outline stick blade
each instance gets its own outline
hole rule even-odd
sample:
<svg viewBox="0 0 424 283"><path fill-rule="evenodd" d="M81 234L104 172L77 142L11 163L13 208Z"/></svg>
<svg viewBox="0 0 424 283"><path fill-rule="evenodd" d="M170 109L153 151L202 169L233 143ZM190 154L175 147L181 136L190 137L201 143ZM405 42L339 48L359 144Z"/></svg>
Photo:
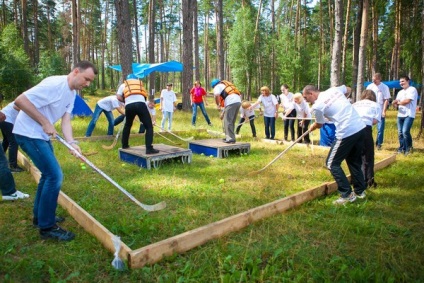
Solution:
<svg viewBox="0 0 424 283"><path fill-rule="evenodd" d="M108 146L102 145L102 148L108 150L110 150L114 148L114 145Z"/></svg>
<svg viewBox="0 0 424 283"><path fill-rule="evenodd" d="M162 201L162 202L152 205L141 204L141 207L145 210L150 212L162 210L162 209L166 208L166 202Z"/></svg>

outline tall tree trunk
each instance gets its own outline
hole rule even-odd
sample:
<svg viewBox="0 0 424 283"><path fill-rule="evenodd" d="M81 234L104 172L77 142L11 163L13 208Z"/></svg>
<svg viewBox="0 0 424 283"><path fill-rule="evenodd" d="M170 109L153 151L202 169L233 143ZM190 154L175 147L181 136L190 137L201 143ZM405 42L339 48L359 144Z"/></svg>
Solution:
<svg viewBox="0 0 424 283"><path fill-rule="evenodd" d="M398 79L399 75L398 74L399 70L400 44L400 34L401 16L402 10L401 5L401 1L395 1L395 17L394 38L394 44L392 53L391 64L391 79Z"/></svg>
<svg viewBox="0 0 424 283"><path fill-rule="evenodd" d="M192 8L194 0L182 0L182 14L183 46L183 59L184 71L182 77L182 96L183 110L187 110L190 109L190 90L192 86L193 80L193 12Z"/></svg>
<svg viewBox="0 0 424 283"><path fill-rule="evenodd" d="M199 42L198 21L198 8L197 1L193 1L193 7L191 8L193 12L193 41L194 47L193 45L194 51L194 60L195 80L200 80L200 63Z"/></svg>
<svg viewBox="0 0 424 283"><path fill-rule="evenodd" d="M37 67L39 63L39 38L38 33L39 35L38 16L38 2L37 0L33 0L33 6L34 26L34 40L33 47L34 45L33 52L33 60L34 66L36 66Z"/></svg>
<svg viewBox="0 0 424 283"><path fill-rule="evenodd" d="M347 83L345 82L346 68L346 60L348 41L349 30L350 22L350 16L351 6L352 0L348 0L346 11L343 40L342 47L342 55L341 74L341 83L343 84Z"/></svg>
<svg viewBox="0 0 424 283"><path fill-rule="evenodd" d="M358 81L357 86L356 101L359 100L360 95L362 92L363 88L364 76L365 66L366 52L368 32L368 16L369 4L369 0L363 0L362 15L361 37L358 58Z"/></svg>
<svg viewBox="0 0 424 283"><path fill-rule="evenodd" d="M209 17L208 13L205 13L204 20L205 24L204 25L204 51L204 76L205 88L206 90L209 86L210 70L209 69L210 64L209 59L210 61L209 50Z"/></svg>
<svg viewBox="0 0 424 283"><path fill-rule="evenodd" d="M135 42L136 50L137 62L141 62L141 59L139 37L138 19L137 6L137 1L135 0L132 1L133 5L134 20L135 36Z"/></svg>
<svg viewBox="0 0 424 283"><path fill-rule="evenodd" d="M343 6L342 0L336 0L335 3L334 16L335 24L334 29L335 33L334 34L334 40L332 54L331 66L331 70L330 83L332 87L340 85L340 68L341 56L342 34L342 4Z"/></svg>
<svg viewBox="0 0 424 283"><path fill-rule="evenodd" d="M270 83L271 89L277 89L277 85L278 81L276 79L276 52L276 48L275 44L272 44L271 47L271 81ZM276 30L275 9L275 0L271 0L271 40L274 42L276 39ZM250 100L250 97L247 98Z"/></svg>
<svg viewBox="0 0 424 283"><path fill-rule="evenodd" d="M319 8L319 20L320 38L318 56L318 68L317 81L317 85L318 89L321 89L321 78L323 66L322 60L322 56L324 51L324 44L325 40L324 38L324 34L323 29L324 31L323 20L323 9L322 0L320 0L319 3L320 7Z"/></svg>
<svg viewBox="0 0 424 283"><path fill-rule="evenodd" d="M30 55L29 48L28 29L27 10L27 0L21 0L22 21L21 24L21 34L22 36L25 53L31 58L29 59L34 59Z"/></svg>
<svg viewBox="0 0 424 283"><path fill-rule="evenodd" d="M104 18L104 25L102 34L101 39L101 79L100 86L102 90L104 90L106 85L105 78L105 55L107 44L107 39L108 23L109 5L109 1L106 1L105 5Z"/></svg>
<svg viewBox="0 0 424 283"><path fill-rule="evenodd" d="M358 65L358 59L360 40L362 21L362 13L358 11L362 11L363 4L363 0L357 0L358 6L354 33L353 40L353 50L352 71L352 97L355 98L356 96L357 85Z"/></svg>
<svg viewBox="0 0 424 283"><path fill-rule="evenodd" d="M155 63L155 23L156 5L156 1L154 0L149 0L149 16L148 23L149 27L148 50L148 63ZM149 95L151 95L152 91L152 89L154 93L155 83L155 75L156 74L152 73L149 76Z"/></svg>
<svg viewBox="0 0 424 283"><path fill-rule="evenodd" d="M128 0L115 0L116 15L117 21L118 40L119 52L123 78L132 73L132 44L131 23L131 19L129 11L129 5Z"/></svg>
<svg viewBox="0 0 424 283"><path fill-rule="evenodd" d="M375 0L373 0L373 5L371 6L372 20L372 49L371 70L371 74L375 74L377 71L377 55L378 49L377 51L378 43L378 2Z"/></svg>
<svg viewBox="0 0 424 283"><path fill-rule="evenodd" d="M80 61L79 46L79 24L77 0L72 0L72 40L73 44L72 53L72 61L73 65L75 65Z"/></svg>
<svg viewBox="0 0 424 283"><path fill-rule="evenodd" d="M217 52L217 56L218 78L223 79L225 78L225 71L224 64L225 60L224 53L224 41L223 20L223 0L217 0L216 3L216 30Z"/></svg>

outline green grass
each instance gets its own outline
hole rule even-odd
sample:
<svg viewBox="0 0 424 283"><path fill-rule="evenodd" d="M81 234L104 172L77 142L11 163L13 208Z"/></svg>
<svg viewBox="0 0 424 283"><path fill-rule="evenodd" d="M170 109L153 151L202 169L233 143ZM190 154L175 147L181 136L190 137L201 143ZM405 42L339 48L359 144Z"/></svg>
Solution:
<svg viewBox="0 0 424 283"><path fill-rule="evenodd" d="M337 194L317 199L286 213L263 220L240 231L210 242L183 254L169 257L154 265L122 272L115 271L111 265L113 257L96 239L85 232L69 215L62 227L77 233L77 238L68 244L40 240L36 229L32 227L32 203L36 185L29 173L14 174L18 188L31 194L30 200L0 203L0 281L11 282L248 282L337 282L342 281L421 282L424 277L424 247L422 243L424 222L424 182L422 176L424 143L422 139L414 142L416 152L407 157L398 156L396 163L376 173L377 189L370 190L366 199L343 207L334 207L331 202L337 198ZM161 201L167 201L167 209L148 214L91 169L82 170L79 162L60 143L54 143L56 155L62 166L65 178L62 190L133 249L141 247L320 184L332 180L330 173L323 166L327 154L321 150L294 147L262 174L249 177L247 173L262 168L286 147L257 142L251 139L250 126L244 125L241 132L243 141L251 142L251 154L242 156L232 155L224 160L194 154L191 164L168 162L157 169L147 170L119 161L117 148L109 151L102 149L102 145L110 145L112 140L81 142L84 152L100 152L87 158L143 203L151 204ZM378 161L394 152L397 146L395 111L390 111L386 127L384 150L376 154ZM190 130L190 113L177 112L174 117L173 130ZM73 119L75 136L83 136L90 119ZM208 111L214 125L213 130L220 131L221 123L211 101ZM101 116L93 135L104 135L107 130L106 118ZM187 137L194 135L196 139L210 138L207 134L192 131L180 135ZM144 137L131 137L130 146L144 144ZM262 117L256 123L259 136L264 136ZM197 127L206 128L206 123L199 112ZM413 137L417 135L420 116L413 126ZM170 144L166 140L156 137L154 143ZM277 125L277 135L282 136L282 122ZM89 103L92 108L98 98L90 97ZM58 208L58 214L67 216L63 208ZM167 134L171 140L181 141Z"/></svg>

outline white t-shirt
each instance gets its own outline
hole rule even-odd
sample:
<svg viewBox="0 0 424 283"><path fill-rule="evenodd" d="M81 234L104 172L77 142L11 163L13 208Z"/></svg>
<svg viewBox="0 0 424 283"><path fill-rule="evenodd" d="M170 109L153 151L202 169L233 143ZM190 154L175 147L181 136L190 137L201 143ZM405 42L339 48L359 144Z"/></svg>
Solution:
<svg viewBox="0 0 424 283"><path fill-rule="evenodd" d="M310 109L308 103L304 100L302 100L300 104L298 104L294 102L293 104L296 111L297 117L301 119L304 118L310 118L312 117Z"/></svg>
<svg viewBox="0 0 424 283"><path fill-rule="evenodd" d="M417 101L418 97L418 93L415 87L410 86L406 89L403 89L399 91L397 95L396 100L401 101L405 99L411 99L411 102L405 105L399 105L398 108L398 113L397 117L408 117L415 118L416 112Z"/></svg>
<svg viewBox="0 0 424 283"><path fill-rule="evenodd" d="M14 102L12 102L10 103L2 109L0 111L4 113L6 117L5 122L7 122L13 124L15 123L16 118L19 113L19 111L14 108Z"/></svg>
<svg viewBox="0 0 424 283"><path fill-rule="evenodd" d="M65 113L71 114L73 109L76 94L75 90L70 90L66 75L64 76L52 76L45 79L37 85L23 93L41 114L46 117L49 122L53 124L57 122ZM38 139L49 140L49 136L43 131L42 126L23 111L19 111L19 113L14 124L13 133L31 138Z"/></svg>
<svg viewBox="0 0 424 283"><path fill-rule="evenodd" d="M240 107L240 116L241 118L245 117L249 118L250 116L254 116L255 114L255 109L259 109L260 107L260 105L256 105L256 106L251 109L253 110L249 110L249 108L244 109L243 107Z"/></svg>
<svg viewBox="0 0 424 283"><path fill-rule="evenodd" d="M284 112L286 112L290 110L294 109L293 93L289 92L287 95L283 94L280 95L280 99L281 101L280 105L284 108Z"/></svg>
<svg viewBox="0 0 424 283"><path fill-rule="evenodd" d="M130 103L142 102L146 102L145 98L143 95L139 94L132 94L134 95L129 95L129 96L125 98L125 105L132 104ZM125 83L122 83L118 89L116 94L119 96L123 97L124 87L125 89Z"/></svg>
<svg viewBox="0 0 424 283"><path fill-rule="evenodd" d="M257 101L261 103L264 107L264 116L267 117L275 117L276 107L274 106L278 105L278 102L275 96L276 95L271 94L267 96L260 95Z"/></svg>
<svg viewBox="0 0 424 283"><path fill-rule="evenodd" d="M381 120L381 112L379 104L373 101L367 99L363 99L353 104L354 109L356 110L364 123L368 126L373 126L373 120L376 119L379 123Z"/></svg>
<svg viewBox="0 0 424 283"><path fill-rule="evenodd" d="M177 100L175 92L171 90L169 92L167 89L163 89L161 92L160 98L162 99L162 111L170 112L174 112L174 102L178 101Z"/></svg>
<svg viewBox="0 0 424 283"><path fill-rule="evenodd" d="M312 110L315 114L316 122L320 124L325 124L325 118L335 123L336 130L335 137L338 139L342 139L350 136L362 130L365 126L361 118L347 98L345 96L346 88L343 84L343 86L331 88L324 92L320 92L317 99L312 107Z"/></svg>
<svg viewBox="0 0 424 283"><path fill-rule="evenodd" d="M241 104L241 99L240 95L234 94L227 96L224 101L224 106L227 106L236 103L240 102ZM219 83L213 88L213 92L214 96L220 96L222 92L225 88L225 84L221 83Z"/></svg>
<svg viewBox="0 0 424 283"><path fill-rule="evenodd" d="M368 85L366 89L371 90L375 93L376 97L376 102L379 104L381 113L382 113L383 109L384 101L390 99L391 97L389 87L383 83L381 83L377 86L376 84L372 83L369 85Z"/></svg>
<svg viewBox="0 0 424 283"><path fill-rule="evenodd" d="M124 104L117 99L116 95L112 95L99 100L97 103L99 107L106 111L111 111L124 105Z"/></svg>

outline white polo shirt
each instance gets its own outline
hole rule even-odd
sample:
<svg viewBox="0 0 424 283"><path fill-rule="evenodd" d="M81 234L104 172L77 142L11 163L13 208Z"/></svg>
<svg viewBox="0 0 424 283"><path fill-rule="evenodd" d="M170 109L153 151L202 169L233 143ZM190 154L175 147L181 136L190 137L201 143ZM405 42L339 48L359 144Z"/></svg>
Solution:
<svg viewBox="0 0 424 283"><path fill-rule="evenodd" d="M380 107L381 112L381 114L383 110L384 100L387 100L391 98L390 91L388 86L381 82L378 86L374 83L369 84L366 89L371 90L375 93L376 97L376 103L378 103Z"/></svg>
<svg viewBox="0 0 424 283"><path fill-rule="evenodd" d="M14 108L15 103L13 101L6 106L0 110L0 111L4 113L6 117L5 122L7 122L13 124L15 123L16 118L19 113L19 111Z"/></svg>
<svg viewBox="0 0 424 283"><path fill-rule="evenodd" d="M241 104L241 99L240 95L234 94L227 96L224 101L224 106L227 106L236 103L240 102ZM221 83L219 83L213 88L213 92L214 96L220 96L222 92L225 88L225 84Z"/></svg>
<svg viewBox="0 0 424 283"><path fill-rule="evenodd" d="M99 100L97 103L99 107L106 111L111 111L124 105L124 104L117 99L116 95L112 95Z"/></svg>
<svg viewBox="0 0 424 283"><path fill-rule="evenodd" d="M367 99L363 99L353 104L354 109L356 110L364 123L368 126L373 126L373 121L374 119L378 121L379 123L381 120L381 112L379 104L373 101Z"/></svg>
<svg viewBox="0 0 424 283"><path fill-rule="evenodd" d="M63 76L52 76L45 79L37 85L23 93L41 114L46 117L49 122L53 124L57 122L66 113L72 114L76 94L75 90L70 90L66 75ZM50 138L43 130L42 126L23 111L19 111L19 113L14 124L13 133L35 139L42 139L48 141Z"/></svg>
<svg viewBox="0 0 424 283"><path fill-rule="evenodd" d="M261 103L263 103L262 104L264 108L264 117L275 117L276 107L276 106L278 103L278 102L276 98L273 94L271 94L267 96L261 95L259 96L257 101Z"/></svg>
<svg viewBox="0 0 424 283"><path fill-rule="evenodd" d="M418 93L415 87L410 86L406 89L403 89L399 91L397 95L396 100L400 101L406 99L411 99L411 102L405 105L399 105L398 108L398 113L397 117L408 117L415 118L417 105Z"/></svg>
<svg viewBox="0 0 424 283"><path fill-rule="evenodd" d="M346 91L346 87L344 86L330 88L326 91L320 93L311 110L315 113L316 122L320 124L325 124L325 118L335 123L336 130L335 137L338 139L342 139L350 136L365 128L365 125L361 118L349 101L345 96Z"/></svg>

